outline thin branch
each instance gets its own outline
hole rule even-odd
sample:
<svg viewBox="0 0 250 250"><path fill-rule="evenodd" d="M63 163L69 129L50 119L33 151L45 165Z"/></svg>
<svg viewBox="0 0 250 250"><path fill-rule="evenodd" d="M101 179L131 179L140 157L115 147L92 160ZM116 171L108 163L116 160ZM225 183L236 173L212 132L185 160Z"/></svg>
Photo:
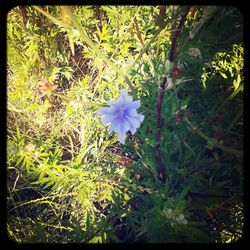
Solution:
<svg viewBox="0 0 250 250"><path fill-rule="evenodd" d="M241 108L241 110L237 113L232 121L226 130L227 133L229 133L232 128L233 128L237 121L239 121L242 116L243 112L243 108Z"/></svg>
<svg viewBox="0 0 250 250"><path fill-rule="evenodd" d="M73 102L77 102L85 106L100 107L106 106L105 105L101 103L94 102L90 101L92 102L79 101L71 98L65 95L59 93L53 92L52 93L52 94L61 98L69 102L71 101Z"/></svg>
<svg viewBox="0 0 250 250"><path fill-rule="evenodd" d="M133 22L134 24L134 19L140 10L142 6L138 6L138 7L133 16L130 22L130 23L127 28L125 36L130 33L127 32L131 29ZM119 40L118 44L116 44L116 48L112 54L110 58L111 59L112 59L122 45L125 41L126 40Z"/></svg>
<svg viewBox="0 0 250 250"><path fill-rule="evenodd" d="M189 190L188 195L193 197L208 198L230 198L230 196L218 194L207 193L201 192L194 192L190 191Z"/></svg>
<svg viewBox="0 0 250 250"><path fill-rule="evenodd" d="M186 19L186 17L190 9L190 7L186 7L186 8L182 17L180 21L177 29L174 34L172 38L171 45L171 47L169 57L170 62L173 62L176 56L175 51L176 51L176 47L177 39L180 34L181 30Z"/></svg>
<svg viewBox="0 0 250 250"><path fill-rule="evenodd" d="M62 21L54 17L48 13L46 12L41 8L37 6L31 6L39 12L41 13L48 18L53 22L58 25L65 28L65 29L72 28L69 25Z"/></svg>
<svg viewBox="0 0 250 250"><path fill-rule="evenodd" d="M133 97L136 98L136 95L135 90L129 79L126 74L124 74L122 70L116 67L114 63L103 54L95 45L87 35L85 31L84 31L82 27L78 22L73 13L72 9L69 7L64 6L63 8L64 8L66 12L69 16L74 25L77 29L84 40L93 50L97 55L101 58L115 71L120 75L123 76L126 82L131 90Z"/></svg>
<svg viewBox="0 0 250 250"><path fill-rule="evenodd" d="M23 22L24 27L26 27L27 21L28 21L27 14L25 7L26 6L19 6L20 11L22 16Z"/></svg>
<svg viewBox="0 0 250 250"><path fill-rule="evenodd" d="M158 143L156 146L156 155L158 166L157 168L160 179L164 182L165 182L166 175L165 174L165 167L162 160L160 147L161 135L161 118L162 104L164 95L164 91L168 84L167 82L167 78L166 75L163 79L163 81L159 88L158 92L157 105L157 131L156 138L158 142Z"/></svg>
<svg viewBox="0 0 250 250"><path fill-rule="evenodd" d="M196 133L205 140L211 145L218 148L222 149L224 151L235 155L241 157L243 156L243 152L237 149L223 145L219 143L214 139L209 138L208 136L204 134L201 130L196 127L186 118L185 119L186 123L191 127L193 132Z"/></svg>
<svg viewBox="0 0 250 250"><path fill-rule="evenodd" d="M17 168L13 167L8 167L8 169L12 169L16 170L17 174L17 176L14 183L12 190L12 192L14 192L16 185L17 182L20 176L19 170Z"/></svg>
<svg viewBox="0 0 250 250"><path fill-rule="evenodd" d="M210 165L217 162L214 160L212 161L210 161L204 164L199 165L199 166L194 169L184 177L184 179L188 179L189 177L197 172L203 168L207 168L208 166L208 168L212 166Z"/></svg>
<svg viewBox="0 0 250 250"><path fill-rule="evenodd" d="M135 60L134 60L132 64L128 65L125 70L126 73L129 73L130 71L136 64L143 55L148 49L151 44L160 33L163 29L163 27L162 27L158 29L150 40L144 47L137 56Z"/></svg>
<svg viewBox="0 0 250 250"><path fill-rule="evenodd" d="M140 42L142 45L142 47L145 47L142 37L139 27L137 22L136 15L133 20L135 25L137 36L140 41Z"/></svg>

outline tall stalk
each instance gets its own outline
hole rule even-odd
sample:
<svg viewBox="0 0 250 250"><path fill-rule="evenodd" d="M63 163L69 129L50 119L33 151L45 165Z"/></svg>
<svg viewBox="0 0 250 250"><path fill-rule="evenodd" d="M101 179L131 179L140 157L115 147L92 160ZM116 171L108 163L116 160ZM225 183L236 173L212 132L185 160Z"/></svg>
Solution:
<svg viewBox="0 0 250 250"><path fill-rule="evenodd" d="M159 87L158 91L157 104L157 123L156 121L157 128L156 141L157 139L156 152L156 157L158 166L157 167L159 177L162 182L165 182L166 178L166 168L163 162L161 152L161 131L162 127L161 122L161 116L162 104L165 92L165 90L168 86L167 77L165 76L162 83ZM178 26L176 30L173 34L172 39L171 46L169 54L169 60L171 64L174 61L175 57L176 45L177 39L180 34L183 25L190 8L186 6L186 8L183 15L182 16ZM176 94L176 90L174 80L173 81L173 86L175 94ZM176 99L177 104L178 104L178 100Z"/></svg>

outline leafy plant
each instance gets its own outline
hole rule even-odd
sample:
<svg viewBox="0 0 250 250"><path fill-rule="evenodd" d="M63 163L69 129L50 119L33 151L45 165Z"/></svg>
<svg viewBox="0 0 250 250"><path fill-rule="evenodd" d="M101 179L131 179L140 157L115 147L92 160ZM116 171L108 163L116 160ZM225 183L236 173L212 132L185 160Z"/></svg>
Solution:
<svg viewBox="0 0 250 250"><path fill-rule="evenodd" d="M12 9L8 14L7 36L8 50L7 157L7 230L10 238L20 243L44 242L61 243L107 243L152 242L157 243L224 242L234 242L242 238L243 233L244 209L242 179L243 135L244 47L242 35L243 31L243 16L237 8L223 6L35 6L20 6ZM141 105L137 112L146 117L135 133L127 132L125 143L119 142L117 134L108 132L97 110L118 97L122 88L126 89L134 100L140 100Z"/></svg>

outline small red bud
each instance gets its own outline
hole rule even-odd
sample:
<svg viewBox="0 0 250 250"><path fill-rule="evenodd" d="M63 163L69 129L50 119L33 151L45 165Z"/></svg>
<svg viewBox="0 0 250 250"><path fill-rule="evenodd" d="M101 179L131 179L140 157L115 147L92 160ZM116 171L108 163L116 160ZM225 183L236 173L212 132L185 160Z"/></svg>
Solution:
<svg viewBox="0 0 250 250"><path fill-rule="evenodd" d="M214 132L214 136L217 140L218 141L222 139L223 135L223 133L221 129L217 128L216 128Z"/></svg>
<svg viewBox="0 0 250 250"><path fill-rule="evenodd" d="M180 69L176 64L173 68L172 72L173 78L175 78L179 75L181 70Z"/></svg>
<svg viewBox="0 0 250 250"><path fill-rule="evenodd" d="M175 116L177 122L178 121L179 122L183 120L183 115L176 114L178 115Z"/></svg>
<svg viewBox="0 0 250 250"><path fill-rule="evenodd" d="M190 117L194 114L193 113L187 110L185 110L185 116Z"/></svg>

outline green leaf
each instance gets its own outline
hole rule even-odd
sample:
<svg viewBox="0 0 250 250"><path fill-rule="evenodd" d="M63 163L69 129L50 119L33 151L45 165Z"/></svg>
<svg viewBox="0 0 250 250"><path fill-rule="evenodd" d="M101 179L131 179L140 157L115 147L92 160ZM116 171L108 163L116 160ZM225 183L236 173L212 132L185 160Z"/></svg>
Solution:
<svg viewBox="0 0 250 250"><path fill-rule="evenodd" d="M221 76L225 79L227 79L228 78L226 74L222 72L220 72Z"/></svg>
<svg viewBox="0 0 250 250"><path fill-rule="evenodd" d="M88 201L88 197L85 187L81 187L83 188L79 191L78 196L79 199L84 206Z"/></svg>
<svg viewBox="0 0 250 250"><path fill-rule="evenodd" d="M233 80L234 91L235 90L237 90L240 85L241 81L241 77L239 73L236 78L236 79Z"/></svg>
<svg viewBox="0 0 250 250"><path fill-rule="evenodd" d="M70 46L73 57L75 54L74 45L74 41L71 35L68 35Z"/></svg>

